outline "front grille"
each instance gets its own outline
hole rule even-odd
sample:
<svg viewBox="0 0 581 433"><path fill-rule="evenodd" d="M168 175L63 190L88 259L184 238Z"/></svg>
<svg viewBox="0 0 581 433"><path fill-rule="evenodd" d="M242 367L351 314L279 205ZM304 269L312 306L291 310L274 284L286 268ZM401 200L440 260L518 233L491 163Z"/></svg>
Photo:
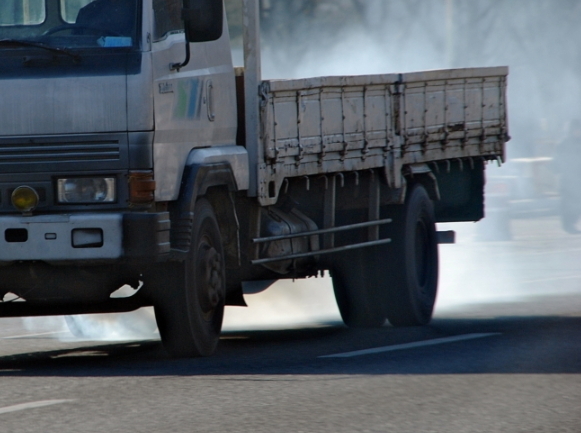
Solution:
<svg viewBox="0 0 581 433"><path fill-rule="evenodd" d="M128 164L127 133L110 133L108 134L97 134L50 136L12 137L0 137L0 174L7 173L46 173L78 171L93 171L126 169Z"/></svg>
<svg viewBox="0 0 581 433"><path fill-rule="evenodd" d="M0 144L0 165L24 163L30 164L39 163L59 163L93 161L120 161L120 148L118 139L109 141L83 142L82 144L76 143L41 143L37 142Z"/></svg>

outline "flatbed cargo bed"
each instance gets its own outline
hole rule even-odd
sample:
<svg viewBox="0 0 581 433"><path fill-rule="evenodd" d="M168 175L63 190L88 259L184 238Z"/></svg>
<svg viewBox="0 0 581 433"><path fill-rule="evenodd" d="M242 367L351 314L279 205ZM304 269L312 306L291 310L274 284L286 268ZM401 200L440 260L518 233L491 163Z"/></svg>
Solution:
<svg viewBox="0 0 581 433"><path fill-rule="evenodd" d="M261 108L260 112L262 156L258 169L258 196L262 205L275 204L281 186L285 178L380 168L385 169L387 181L394 187L399 187L403 166L449 160L477 158L493 159L504 158L504 145L508 138L506 98L507 67L495 67L429 71L416 73L312 78L292 80L268 80L261 83Z"/></svg>

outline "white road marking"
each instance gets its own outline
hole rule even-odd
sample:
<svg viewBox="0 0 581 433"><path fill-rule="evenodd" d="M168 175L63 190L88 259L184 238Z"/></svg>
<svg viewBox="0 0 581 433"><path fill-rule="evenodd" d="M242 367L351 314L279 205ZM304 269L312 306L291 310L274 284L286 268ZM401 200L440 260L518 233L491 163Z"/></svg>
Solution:
<svg viewBox="0 0 581 433"><path fill-rule="evenodd" d="M33 402L18 404L10 406L0 408L0 414L8 413L18 411L49 406L73 401L74 400L65 399L61 400L45 400Z"/></svg>
<svg viewBox="0 0 581 433"><path fill-rule="evenodd" d="M374 348L342 353L329 355L319 356L319 358L346 358L394 351L403 350L421 347L437 345L462 341L483 338L498 335L501 333L475 333L473 334L468 334L422 341Z"/></svg>
<svg viewBox="0 0 581 433"><path fill-rule="evenodd" d="M570 248L568 249L558 250L548 249L550 250L538 251L531 252L528 254L533 255L541 255L560 254L567 254L576 253L580 251L581 251L581 248Z"/></svg>
<svg viewBox="0 0 581 433"><path fill-rule="evenodd" d="M70 333L67 331L52 331L50 332L39 333L31 334L26 334L18 335L14 336L0 337L0 339L17 339L22 338L33 337L49 335L65 333Z"/></svg>
<svg viewBox="0 0 581 433"><path fill-rule="evenodd" d="M531 280L527 280L521 282L524 284L530 284L534 283L551 281L564 280L580 279L581 275L572 275L570 276L560 276L541 278Z"/></svg>

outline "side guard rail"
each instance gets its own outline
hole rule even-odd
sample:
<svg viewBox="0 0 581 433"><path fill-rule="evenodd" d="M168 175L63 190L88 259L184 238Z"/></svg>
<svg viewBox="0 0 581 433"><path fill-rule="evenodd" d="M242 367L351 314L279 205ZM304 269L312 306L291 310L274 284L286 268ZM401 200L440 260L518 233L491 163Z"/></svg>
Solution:
<svg viewBox="0 0 581 433"><path fill-rule="evenodd" d="M330 228L312 231L260 238L256 238L251 241L256 244L303 237L333 233L370 227L391 223L393 219L384 219L367 222L352 224L344 226ZM261 258L250 261L254 265L261 264L285 260L302 258L334 253L356 249L390 243L391 239L386 239L376 240L325 249L270 258Z"/></svg>

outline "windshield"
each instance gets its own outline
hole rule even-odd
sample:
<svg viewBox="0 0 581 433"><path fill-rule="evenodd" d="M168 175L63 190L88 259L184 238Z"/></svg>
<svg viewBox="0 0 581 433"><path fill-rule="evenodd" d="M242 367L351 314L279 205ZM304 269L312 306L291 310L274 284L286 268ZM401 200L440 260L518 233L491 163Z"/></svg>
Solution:
<svg viewBox="0 0 581 433"><path fill-rule="evenodd" d="M15 40L41 43L49 46L63 48L102 47L107 48L136 46L138 32L140 0L0 0L0 40Z"/></svg>
<svg viewBox="0 0 581 433"><path fill-rule="evenodd" d="M46 13L45 0L30 0L26 1L18 0L3 0L0 4L0 26L8 26L37 25L42 23L46 18Z"/></svg>

